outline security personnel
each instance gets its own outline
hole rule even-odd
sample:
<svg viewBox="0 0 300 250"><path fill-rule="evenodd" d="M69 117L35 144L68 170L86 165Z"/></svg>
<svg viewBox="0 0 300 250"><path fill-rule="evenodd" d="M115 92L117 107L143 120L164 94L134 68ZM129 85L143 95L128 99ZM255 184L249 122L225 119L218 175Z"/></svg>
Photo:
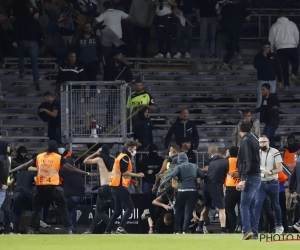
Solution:
<svg viewBox="0 0 300 250"><path fill-rule="evenodd" d="M120 225L117 229L116 234L124 234L128 233L124 229L124 228L134 208L130 193L128 189L130 185L131 181L131 177L144 177L144 173L132 173L132 164L131 157L134 157L136 153L137 142L133 141L128 141L125 145L123 152L116 158L112 171L109 184L111 188L115 201L115 209L113 214L111 217L107 227L104 234L110 234L113 226L114 226L117 219L122 213L123 205L126 209L125 212L120 223Z"/></svg>
<svg viewBox="0 0 300 250"><path fill-rule="evenodd" d="M36 192L33 199L33 211L30 224L29 225L28 233L33 235L34 231L33 230L39 222L39 216L44 203L48 201L49 199L53 199L61 215L62 220L69 234L72 234L71 224L64 197L62 192L59 188L59 171L62 167L67 169L75 173L83 175L91 175L90 173L82 171L70 165L66 161L61 155L57 154L58 150L57 142L52 140L53 141L49 141L48 148L46 152L39 154L33 159L26 163L25 163L14 169L10 172L13 173L23 170L27 170L30 166L37 167L36 186Z"/></svg>
<svg viewBox="0 0 300 250"><path fill-rule="evenodd" d="M135 91L131 93L132 94L128 97L127 102L126 109L127 107L127 116L129 116L131 111L133 111L140 106L145 106L145 105L149 106L150 111L151 110L155 109L155 103L153 98L148 92L144 91L143 87L143 83L142 80L138 79L137 79L134 84Z"/></svg>
<svg viewBox="0 0 300 250"><path fill-rule="evenodd" d="M300 149L300 144L298 143L296 143L296 139L295 139L294 135L289 135L287 138L288 147L286 147L286 149L284 152L283 159L283 163L291 170L289 171L293 171L294 168L296 164L296 160L295 159L296 154Z"/></svg>
<svg viewBox="0 0 300 250"><path fill-rule="evenodd" d="M237 204L239 208L240 198L241 192L236 190L236 187L240 180L237 176L238 175L237 162L238 147L234 146L233 146L227 151L226 156L228 157L229 165L229 169L224 185L226 188L225 202L226 214L228 219L229 225L229 230L232 232L238 232L240 231L241 221L240 216L240 212L238 212L238 218L236 215L235 208Z"/></svg>

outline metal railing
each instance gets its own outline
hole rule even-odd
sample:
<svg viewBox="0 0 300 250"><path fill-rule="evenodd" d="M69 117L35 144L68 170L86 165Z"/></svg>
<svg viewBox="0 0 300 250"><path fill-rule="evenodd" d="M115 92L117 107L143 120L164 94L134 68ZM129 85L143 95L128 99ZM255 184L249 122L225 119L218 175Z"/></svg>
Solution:
<svg viewBox="0 0 300 250"><path fill-rule="evenodd" d="M105 82L97 81L95 82L67 82L61 85L61 121L62 141L69 144L76 143L125 143L127 135L127 131L126 100L131 91L129 86L124 82L120 81L110 82ZM114 86L113 88L107 87L109 86ZM73 148L71 144L69 148Z"/></svg>

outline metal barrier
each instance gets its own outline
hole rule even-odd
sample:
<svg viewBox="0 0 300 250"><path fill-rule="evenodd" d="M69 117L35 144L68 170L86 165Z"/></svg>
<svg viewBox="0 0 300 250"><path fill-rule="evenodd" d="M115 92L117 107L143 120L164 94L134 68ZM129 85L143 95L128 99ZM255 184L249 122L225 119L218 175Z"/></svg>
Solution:
<svg viewBox="0 0 300 250"><path fill-rule="evenodd" d="M110 82L103 82L97 81L95 82L67 82L61 85L61 121L62 141L66 143L96 143L101 141L103 143L125 143L127 135L126 108L126 100L131 91L130 87L124 82L120 81ZM107 88L107 86L114 86L114 88Z"/></svg>

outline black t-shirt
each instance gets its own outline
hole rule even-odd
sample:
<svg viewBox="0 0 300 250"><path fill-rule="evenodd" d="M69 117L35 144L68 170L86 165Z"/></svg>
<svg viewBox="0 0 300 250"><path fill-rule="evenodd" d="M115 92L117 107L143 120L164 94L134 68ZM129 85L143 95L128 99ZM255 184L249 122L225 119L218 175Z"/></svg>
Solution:
<svg viewBox="0 0 300 250"><path fill-rule="evenodd" d="M9 145L10 144L6 141L0 139L0 155L7 155L7 148Z"/></svg>
<svg viewBox="0 0 300 250"><path fill-rule="evenodd" d="M217 0L198 0L196 8L199 9L200 9L200 17L215 17L217 16L216 9Z"/></svg>
<svg viewBox="0 0 300 250"><path fill-rule="evenodd" d="M34 177L36 176L37 172L35 171L21 171L17 173L13 178L16 182L15 186L18 188L22 188L29 189L33 187L35 182ZM18 190L17 188L16 191Z"/></svg>
<svg viewBox="0 0 300 250"><path fill-rule="evenodd" d="M189 14L191 14L193 10L194 4L194 0L177 0L177 7L182 11L184 15Z"/></svg>
<svg viewBox="0 0 300 250"><path fill-rule="evenodd" d="M186 154L188 158L189 163L194 163L195 165L197 161L196 160L196 155L192 150L188 150L186 153Z"/></svg>
<svg viewBox="0 0 300 250"><path fill-rule="evenodd" d="M142 172L146 175L145 176L143 179L143 181L154 184L155 182L156 176L159 172L163 163L164 159L156 154L152 153L148 153L150 154L146 157L145 156L139 165L139 167L138 172Z"/></svg>
<svg viewBox="0 0 300 250"><path fill-rule="evenodd" d="M50 107L52 111L57 110L57 116L55 117L50 117L53 119L50 119L49 124L52 127L59 128L61 125L61 112L60 101L56 99L51 103Z"/></svg>

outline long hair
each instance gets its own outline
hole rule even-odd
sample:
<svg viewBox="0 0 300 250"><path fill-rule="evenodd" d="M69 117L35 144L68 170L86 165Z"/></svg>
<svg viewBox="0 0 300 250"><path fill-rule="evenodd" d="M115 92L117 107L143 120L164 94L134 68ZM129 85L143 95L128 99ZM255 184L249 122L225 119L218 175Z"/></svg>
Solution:
<svg viewBox="0 0 300 250"><path fill-rule="evenodd" d="M56 141L52 140L50 142L49 140L47 151L47 153L57 153L58 151L58 145Z"/></svg>

